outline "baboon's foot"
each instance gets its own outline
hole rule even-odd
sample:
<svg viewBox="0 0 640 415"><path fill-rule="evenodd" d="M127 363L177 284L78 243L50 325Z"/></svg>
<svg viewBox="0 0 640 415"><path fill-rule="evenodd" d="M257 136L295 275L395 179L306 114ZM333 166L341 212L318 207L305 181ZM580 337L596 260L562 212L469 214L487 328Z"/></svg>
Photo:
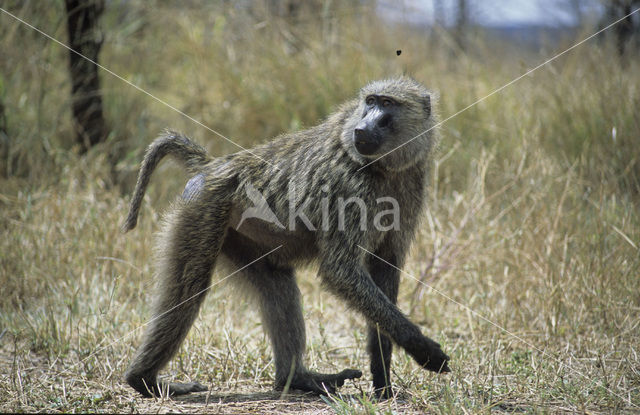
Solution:
<svg viewBox="0 0 640 415"><path fill-rule="evenodd" d="M153 377L146 378L141 376L137 376L132 374L127 374L126 379L129 385L145 397L160 396L175 396L184 395L193 392L201 392L206 391L209 389L198 382L176 383L159 382Z"/></svg>
<svg viewBox="0 0 640 415"><path fill-rule="evenodd" d="M201 392L208 391L208 387L197 382L177 383L164 383L161 385L163 393L168 387L168 396L175 396L184 395L193 392Z"/></svg>
<svg viewBox="0 0 640 415"><path fill-rule="evenodd" d="M428 370L440 373L446 373L451 371L448 366L449 356L444 353L438 343L424 336L419 342L419 346L412 347L413 351L409 353L413 356L417 363Z"/></svg>
<svg viewBox="0 0 640 415"><path fill-rule="evenodd" d="M291 381L289 388L304 391L311 392L324 395L329 394L334 394L337 388L344 385L345 380L350 379L356 379L361 377L363 373L359 370L351 369L346 369L336 374L326 374L311 372L306 372L294 375ZM277 385L276 389L282 390L285 385Z"/></svg>
<svg viewBox="0 0 640 415"><path fill-rule="evenodd" d="M391 386L385 386L377 388L376 388L374 384L374 394L376 399L379 400L387 400L393 398L393 391Z"/></svg>

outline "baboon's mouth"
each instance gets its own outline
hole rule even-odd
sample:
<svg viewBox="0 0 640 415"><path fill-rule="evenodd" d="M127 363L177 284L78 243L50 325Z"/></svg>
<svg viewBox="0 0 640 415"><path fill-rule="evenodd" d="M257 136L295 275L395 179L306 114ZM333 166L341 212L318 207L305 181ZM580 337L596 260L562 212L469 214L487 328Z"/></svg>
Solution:
<svg viewBox="0 0 640 415"><path fill-rule="evenodd" d="M355 143L355 147L359 154L366 156L369 156L374 155L380 146L378 143L372 142L360 141L356 141Z"/></svg>
<svg viewBox="0 0 640 415"><path fill-rule="evenodd" d="M369 134L358 135L354 133L354 137L353 139L354 145L359 154L366 156L374 155L381 145L380 140L376 139Z"/></svg>

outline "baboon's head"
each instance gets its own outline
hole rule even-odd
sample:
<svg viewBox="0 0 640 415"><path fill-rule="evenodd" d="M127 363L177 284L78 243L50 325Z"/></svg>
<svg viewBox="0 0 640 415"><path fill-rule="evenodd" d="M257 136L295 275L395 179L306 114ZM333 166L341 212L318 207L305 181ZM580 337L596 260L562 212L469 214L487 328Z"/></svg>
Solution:
<svg viewBox="0 0 640 415"><path fill-rule="evenodd" d="M362 88L358 99L358 103L352 115L346 120L342 136L342 142L353 159L364 165L384 155L376 164L388 170L402 170L428 157L435 143L435 132L431 129L435 124L432 108L433 102L432 93L413 79L403 77L387 80L375 81Z"/></svg>

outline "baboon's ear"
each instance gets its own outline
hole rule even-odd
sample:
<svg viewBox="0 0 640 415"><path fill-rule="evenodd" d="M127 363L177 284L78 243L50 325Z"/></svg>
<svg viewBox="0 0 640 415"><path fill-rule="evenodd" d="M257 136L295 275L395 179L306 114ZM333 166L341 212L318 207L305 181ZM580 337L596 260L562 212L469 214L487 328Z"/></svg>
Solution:
<svg viewBox="0 0 640 415"><path fill-rule="evenodd" d="M431 113L431 98L429 94L425 94L427 95L424 95L422 100L423 102L423 107L426 114L427 118L430 117Z"/></svg>

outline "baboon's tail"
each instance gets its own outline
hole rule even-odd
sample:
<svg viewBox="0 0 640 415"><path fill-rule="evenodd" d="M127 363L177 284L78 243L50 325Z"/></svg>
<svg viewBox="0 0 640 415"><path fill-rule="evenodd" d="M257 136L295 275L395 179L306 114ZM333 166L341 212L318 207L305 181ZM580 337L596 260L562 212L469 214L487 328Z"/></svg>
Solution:
<svg viewBox="0 0 640 415"><path fill-rule="evenodd" d="M197 172L200 168L210 160L204 148L191 141L183 135L174 131L166 130L156 139L148 147L140 169L134 193L132 198L128 215L125 221L121 227L123 233L135 228L142 200L149 182L151 176L154 170L162 159L167 155L173 156L174 158L183 163L190 174Z"/></svg>

